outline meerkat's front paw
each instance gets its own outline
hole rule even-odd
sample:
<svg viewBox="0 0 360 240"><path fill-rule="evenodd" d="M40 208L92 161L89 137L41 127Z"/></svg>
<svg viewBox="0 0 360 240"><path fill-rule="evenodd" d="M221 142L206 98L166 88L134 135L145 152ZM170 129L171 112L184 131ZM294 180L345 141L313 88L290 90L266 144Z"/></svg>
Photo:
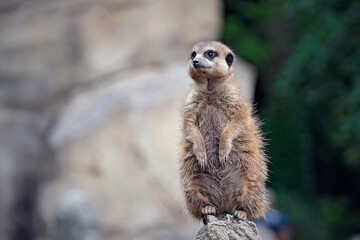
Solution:
<svg viewBox="0 0 360 240"><path fill-rule="evenodd" d="M197 152L196 157L202 169L203 168L205 167L207 163L207 159L206 152L204 151L200 152Z"/></svg>
<svg viewBox="0 0 360 240"><path fill-rule="evenodd" d="M194 152L197 159L199 163L201 168L204 168L206 166L207 162L207 157L205 147L200 147L202 148L196 147L194 145Z"/></svg>
<svg viewBox="0 0 360 240"><path fill-rule="evenodd" d="M206 226L207 225L210 219L209 215L213 215L214 216L216 215L216 211L215 207L208 205L206 206L201 209L203 217L203 222Z"/></svg>
<svg viewBox="0 0 360 240"><path fill-rule="evenodd" d="M239 219L242 220L247 220L247 216L246 212L245 212L241 210L237 210L234 212L234 216Z"/></svg>
<svg viewBox="0 0 360 240"><path fill-rule="evenodd" d="M219 159L221 163L225 163L227 160L231 151L232 144L230 143L232 142L222 140L220 141L219 150Z"/></svg>

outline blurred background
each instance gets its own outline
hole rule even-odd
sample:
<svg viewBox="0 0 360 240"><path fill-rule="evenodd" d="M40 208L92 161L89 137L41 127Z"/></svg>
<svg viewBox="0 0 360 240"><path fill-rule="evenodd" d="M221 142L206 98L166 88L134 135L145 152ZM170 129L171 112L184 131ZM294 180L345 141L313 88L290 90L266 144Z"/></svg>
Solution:
<svg viewBox="0 0 360 240"><path fill-rule="evenodd" d="M246 98L254 103L261 118L268 143L270 176L269 185L274 210L268 213L268 221L257 221L265 240L276 239L359 239L360 229L360 2L356 0L264 0L260 1L210 0L0 0L0 239L20 240L75 239L193 239L202 224L191 220L184 210L178 175L180 108L191 83L186 66L192 44L205 40L220 40L231 47L238 56L235 67L237 80Z"/></svg>

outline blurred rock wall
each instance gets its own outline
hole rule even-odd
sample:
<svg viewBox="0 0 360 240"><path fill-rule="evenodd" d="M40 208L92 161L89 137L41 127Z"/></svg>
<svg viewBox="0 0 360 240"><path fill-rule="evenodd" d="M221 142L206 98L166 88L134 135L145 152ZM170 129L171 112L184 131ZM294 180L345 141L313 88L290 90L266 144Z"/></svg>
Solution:
<svg viewBox="0 0 360 240"><path fill-rule="evenodd" d="M60 199L71 189L78 189L87 194L98 210L104 239L160 239L170 233L177 240L194 236L198 229L184 213L177 172L178 163L179 115L183 98L189 88L191 81L187 75L186 64L191 47L196 41L218 39L221 32L222 6L220 0L97 0L1 0L0 6L0 239L53 239L56 231L55 214ZM240 59L236 64L236 75L245 94L250 100L254 85L254 70Z"/></svg>

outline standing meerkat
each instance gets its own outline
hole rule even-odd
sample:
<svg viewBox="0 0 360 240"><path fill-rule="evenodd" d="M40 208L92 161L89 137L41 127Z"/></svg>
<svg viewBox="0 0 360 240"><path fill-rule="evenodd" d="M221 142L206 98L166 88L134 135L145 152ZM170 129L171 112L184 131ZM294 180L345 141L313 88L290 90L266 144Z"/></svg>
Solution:
<svg viewBox="0 0 360 240"><path fill-rule="evenodd" d="M199 220L210 214L219 217L229 213L240 219L257 218L264 216L269 204L266 196L267 160L264 151L264 144L258 121L253 117L251 106L244 101L234 79L233 70L234 55L230 48L219 42L212 41L210 42L200 42L193 47L189 61L189 74L195 83L186 100L183 111L182 140L182 156L180 168L180 174L182 186L185 193L186 206L191 215Z"/></svg>

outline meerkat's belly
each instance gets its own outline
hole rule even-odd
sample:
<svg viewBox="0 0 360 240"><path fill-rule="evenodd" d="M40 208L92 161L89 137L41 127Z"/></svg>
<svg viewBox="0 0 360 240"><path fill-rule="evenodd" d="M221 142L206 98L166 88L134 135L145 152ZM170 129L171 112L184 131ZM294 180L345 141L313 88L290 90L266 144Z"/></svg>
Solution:
<svg viewBox="0 0 360 240"><path fill-rule="evenodd" d="M202 135L204 139L206 150L208 163L210 168L219 169L220 165L219 160L219 145L221 134L228 123L228 119L222 109L212 105L207 105L202 111L198 120L199 128Z"/></svg>
<svg viewBox="0 0 360 240"><path fill-rule="evenodd" d="M203 110L198 120L200 131L204 138L207 156L207 165L203 172L198 174L198 176L201 182L202 188L208 190L203 193L210 193L208 195L210 203L217 207L220 212L231 212L233 207L234 196L242 187L243 183L240 168L240 162L231 160L224 165L220 164L219 157L219 145L221 134L229 121L222 109L216 107L208 104ZM237 158L236 151L232 151L229 156L231 158Z"/></svg>

